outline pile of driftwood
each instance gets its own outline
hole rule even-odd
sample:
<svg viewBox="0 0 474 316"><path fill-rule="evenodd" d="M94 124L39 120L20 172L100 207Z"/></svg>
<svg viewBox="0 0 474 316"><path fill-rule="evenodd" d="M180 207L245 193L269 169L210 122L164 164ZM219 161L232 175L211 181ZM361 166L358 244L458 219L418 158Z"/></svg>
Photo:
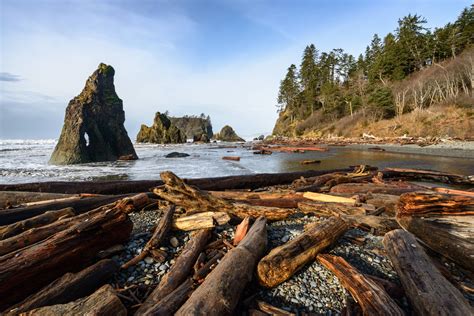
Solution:
<svg viewBox="0 0 474 316"><path fill-rule="evenodd" d="M242 296L255 276L260 286L271 288L291 278L300 269L315 259L333 272L355 300L364 315L405 315L393 295L391 282L366 275L340 257L328 254L327 250L352 226L383 236L386 253L399 277L405 293L416 313L422 315L471 315L474 311L461 292L473 290L459 283L446 271L436 266L434 256L443 256L469 272L474 272L474 178L440 172L393 168L381 170L360 165L355 169L241 176L206 179L183 180L170 172L162 172L161 181L65 182L38 183L0 186L0 274L0 311L7 315L62 315L66 314L135 315L226 315L238 312L253 315L291 315L251 295L246 300ZM175 230L193 231L190 238L156 288L150 288L142 298L137 298L129 288L121 289L109 284L112 277L121 269L127 269L149 256L160 262L168 255L159 247ZM133 224L128 215L132 212L159 207L163 210L149 240L139 255L120 266L110 259L130 237ZM319 223L308 225L301 235L273 249L267 249L267 222L286 219L299 214L327 218ZM236 225L234 239L217 238L212 232L215 227L224 224ZM415 184L409 181L449 183L462 186L462 190Z"/></svg>

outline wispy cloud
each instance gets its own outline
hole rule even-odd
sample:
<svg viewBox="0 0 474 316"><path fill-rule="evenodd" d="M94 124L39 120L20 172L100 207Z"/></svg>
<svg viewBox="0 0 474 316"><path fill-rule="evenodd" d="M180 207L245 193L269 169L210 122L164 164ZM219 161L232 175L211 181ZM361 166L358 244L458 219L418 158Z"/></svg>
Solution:
<svg viewBox="0 0 474 316"><path fill-rule="evenodd" d="M0 72L0 81L13 82L21 81L23 79L19 76L8 72Z"/></svg>

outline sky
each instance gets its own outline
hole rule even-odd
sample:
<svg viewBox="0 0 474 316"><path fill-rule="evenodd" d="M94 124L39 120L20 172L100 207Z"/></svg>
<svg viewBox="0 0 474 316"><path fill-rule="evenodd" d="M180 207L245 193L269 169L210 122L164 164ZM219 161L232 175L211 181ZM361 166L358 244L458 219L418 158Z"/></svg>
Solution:
<svg viewBox="0 0 474 316"><path fill-rule="evenodd" d="M410 13L422 15L428 20L428 27L442 26L456 19L464 7L470 6L471 1L453 0L410 0L386 1L312 0L122 0L101 1L83 0L0 0L0 138L7 139L20 138L28 139L59 138L68 101L81 92L87 78L102 61L115 67L115 85L117 93L123 101L126 118L125 126L131 139L135 138L141 124L151 125L155 112L169 111L171 116L210 114L215 132L227 124L232 126L240 136L248 137L270 133L277 118L276 101L279 84L290 64L299 64L304 47L313 42L320 52L340 48L356 56L364 51L375 32L382 36L396 29L398 19Z"/></svg>

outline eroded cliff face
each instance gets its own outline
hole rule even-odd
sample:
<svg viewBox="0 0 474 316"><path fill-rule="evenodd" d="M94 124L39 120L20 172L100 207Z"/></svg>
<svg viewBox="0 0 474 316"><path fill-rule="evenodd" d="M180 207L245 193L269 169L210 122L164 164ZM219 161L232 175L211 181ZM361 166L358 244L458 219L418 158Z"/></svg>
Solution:
<svg viewBox="0 0 474 316"><path fill-rule="evenodd" d="M212 125L209 117L201 117L186 116L182 117L170 117L171 122L182 131L185 133L187 139L193 139L194 141L198 141L209 142L213 135Z"/></svg>
<svg viewBox="0 0 474 316"><path fill-rule="evenodd" d="M228 125L227 125L222 128L220 132L213 136L217 140L232 142L244 142L245 140L237 135L233 128Z"/></svg>
<svg viewBox="0 0 474 316"><path fill-rule="evenodd" d="M96 71L87 79L86 84L82 92L70 101L66 109L65 120L59 140L50 159L51 164L71 164L106 161L113 161L123 157L130 159L138 159L136 152L124 126L125 116L123 109L123 103L116 93L114 85L114 76L115 72L112 66L101 63Z"/></svg>
<svg viewBox="0 0 474 316"><path fill-rule="evenodd" d="M137 136L137 142L148 143L170 144L171 143L186 143L186 135L177 127L173 124L166 114L161 113L157 112L154 119L153 125L149 127L143 124Z"/></svg>

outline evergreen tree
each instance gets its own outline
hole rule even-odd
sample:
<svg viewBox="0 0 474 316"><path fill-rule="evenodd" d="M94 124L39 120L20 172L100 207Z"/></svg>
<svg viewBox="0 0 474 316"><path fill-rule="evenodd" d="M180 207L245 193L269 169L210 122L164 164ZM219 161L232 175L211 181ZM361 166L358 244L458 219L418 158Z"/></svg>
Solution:
<svg viewBox="0 0 474 316"><path fill-rule="evenodd" d="M302 59L299 76L300 76L301 87L303 90L303 94L305 103L308 113L312 113L317 107L317 96L320 85L319 81L320 77L319 70L317 64L318 56L318 52L313 43L305 48Z"/></svg>
<svg viewBox="0 0 474 316"><path fill-rule="evenodd" d="M278 103L277 107L279 112L286 111L292 112L296 109L297 105L296 103L300 89L297 78L297 68L293 63L288 69L285 78L281 81L280 88L278 96Z"/></svg>
<svg viewBox="0 0 474 316"><path fill-rule="evenodd" d="M409 14L408 16L404 17L398 21L398 27L396 31L397 37L401 45L399 45L399 51L401 58L408 58L407 68L405 70L405 76L414 71L421 69L425 64L428 57L426 29L424 26L427 22L424 18L418 15L413 15Z"/></svg>

